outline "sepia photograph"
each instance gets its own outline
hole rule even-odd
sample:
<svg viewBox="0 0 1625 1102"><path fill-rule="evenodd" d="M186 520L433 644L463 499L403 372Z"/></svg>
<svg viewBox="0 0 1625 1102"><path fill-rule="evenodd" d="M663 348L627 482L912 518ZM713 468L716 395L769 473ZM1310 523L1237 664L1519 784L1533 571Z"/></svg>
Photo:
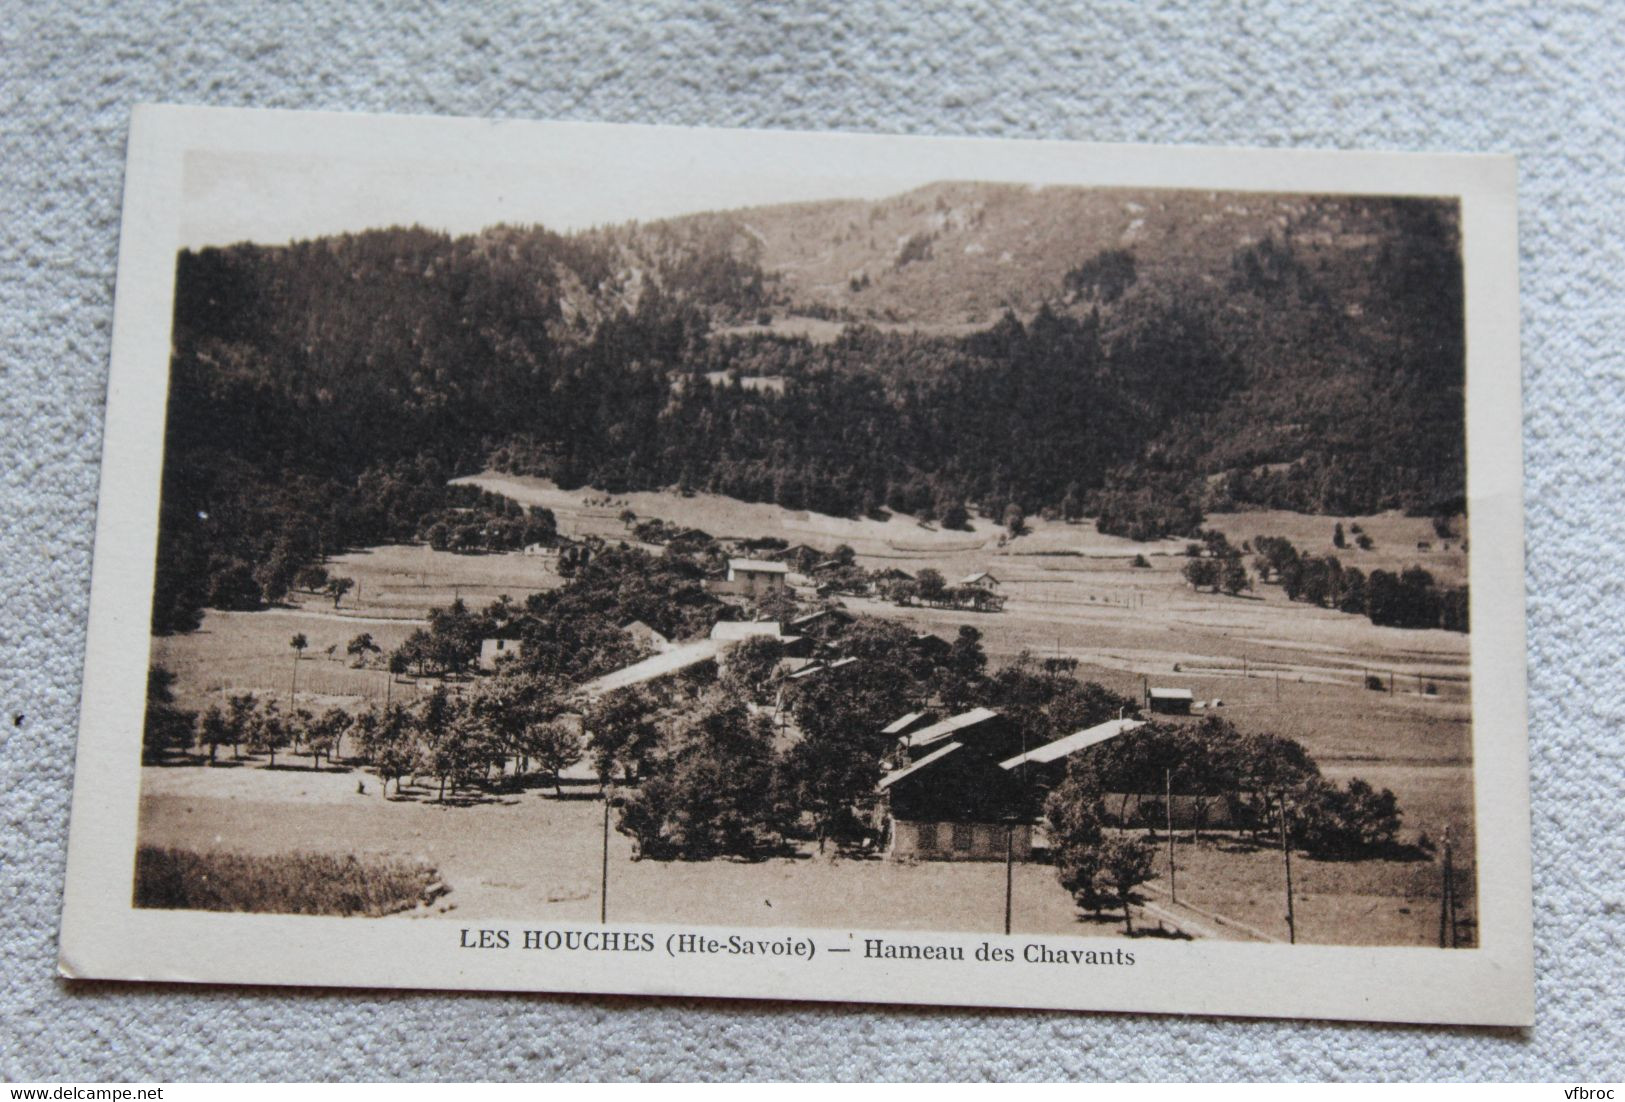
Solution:
<svg viewBox="0 0 1625 1102"><path fill-rule="evenodd" d="M1510 162L901 139L152 109L136 118L62 960L69 975L697 993L1514 1022L1530 1000L1515 277ZM124 964L140 930L191 930L164 964ZM397 937L435 945L445 971L382 949ZM290 963L290 945L331 945L346 964ZM1164 970L1204 971L1212 978L1174 991ZM127 914L129 942L93 921ZM1363 971L1378 997L1334 979Z"/></svg>

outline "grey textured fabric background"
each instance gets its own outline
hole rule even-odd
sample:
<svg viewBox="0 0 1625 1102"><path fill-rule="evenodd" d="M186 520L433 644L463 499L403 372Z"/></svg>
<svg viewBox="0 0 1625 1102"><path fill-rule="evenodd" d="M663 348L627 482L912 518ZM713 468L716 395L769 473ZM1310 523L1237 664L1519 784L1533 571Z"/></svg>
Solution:
<svg viewBox="0 0 1625 1102"><path fill-rule="evenodd" d="M0 1074L11 1079L737 1077L1130 1078L1625 1078L1625 825L1622 821L1621 548L1619 445L1625 204L1625 11L1610 3L1411 6L1309 2L1021 7L905 0L876 9L854 4L475 5L57 4L0 1L0 381L0 467L9 522L0 530L3 847L0 863ZM125 139L131 107L139 101L907 133L1410 150L1513 151L1521 156L1523 334L1538 1020L1532 1031L1458 1030L1120 1016L570 998L67 985L53 977L98 476Z"/></svg>

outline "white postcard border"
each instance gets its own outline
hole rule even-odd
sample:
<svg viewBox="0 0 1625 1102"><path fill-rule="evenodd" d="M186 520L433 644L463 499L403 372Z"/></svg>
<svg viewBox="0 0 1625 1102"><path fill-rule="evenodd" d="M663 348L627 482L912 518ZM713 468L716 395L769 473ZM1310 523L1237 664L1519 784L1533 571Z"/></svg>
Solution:
<svg viewBox="0 0 1625 1102"><path fill-rule="evenodd" d="M131 126L83 695L61 937L61 972L68 977L227 983L628 993L1522 1025L1533 1020L1533 965L1524 625L1521 423L1514 162L1510 157L1091 145L1078 143L715 130L143 106ZM665 953L460 949L457 919L343 919L137 910L130 901L140 782L139 769L182 173L188 150L235 151L331 159L522 164L567 158L578 164L642 165L645 182L662 163L724 163L733 172L900 174L1071 185L1454 196L1461 201L1467 316L1473 750L1481 945L1474 949L1364 948L950 933L620 926L601 929L646 932L662 947L670 934L811 940L813 959ZM1016 964L877 961L828 951L883 935L919 944L1012 947ZM1026 944L1133 952L1134 966L1041 966L1019 961ZM598 926L535 923L516 916L486 928L598 931Z"/></svg>

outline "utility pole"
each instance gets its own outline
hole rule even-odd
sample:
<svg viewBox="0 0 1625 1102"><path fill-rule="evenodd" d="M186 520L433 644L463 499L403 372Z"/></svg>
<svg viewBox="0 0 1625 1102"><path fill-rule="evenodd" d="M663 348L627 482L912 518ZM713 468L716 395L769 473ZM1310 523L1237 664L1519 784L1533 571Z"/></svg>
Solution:
<svg viewBox="0 0 1625 1102"><path fill-rule="evenodd" d="M1278 791L1278 797L1280 820L1280 839L1285 871L1286 898L1287 910L1286 915L1289 933L1289 943L1295 944L1295 919L1290 852L1287 821L1287 806L1283 789Z"/></svg>
<svg viewBox="0 0 1625 1102"><path fill-rule="evenodd" d="M1171 795L1171 767L1165 767L1165 807L1168 841L1169 885L1170 889L1170 902L1177 904L1176 870Z"/></svg>
<svg viewBox="0 0 1625 1102"><path fill-rule="evenodd" d="M1455 897L1453 882L1453 847L1450 830L1447 825L1443 838L1444 854L1439 936L1439 948L1457 948L1457 935Z"/></svg>
<svg viewBox="0 0 1625 1102"><path fill-rule="evenodd" d="M1004 932L1007 936L1011 933L1012 919L1013 875L1013 830L1015 823L1015 817L1008 814L1005 818L1006 828L1006 891L1004 915Z"/></svg>
<svg viewBox="0 0 1625 1102"><path fill-rule="evenodd" d="M609 840L611 796L609 791L605 791L603 798L603 839L601 873L600 914L600 925L607 924L608 845Z"/></svg>

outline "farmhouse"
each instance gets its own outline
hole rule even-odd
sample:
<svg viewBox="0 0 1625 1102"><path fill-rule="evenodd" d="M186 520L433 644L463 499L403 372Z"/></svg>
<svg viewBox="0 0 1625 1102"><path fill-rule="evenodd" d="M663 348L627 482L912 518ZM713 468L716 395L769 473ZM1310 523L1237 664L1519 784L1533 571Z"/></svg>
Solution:
<svg viewBox="0 0 1625 1102"><path fill-rule="evenodd" d="M959 580L958 585L962 587L974 587L992 592L997 590L1001 584L997 578L989 572L981 571L967 576Z"/></svg>
<svg viewBox="0 0 1625 1102"><path fill-rule="evenodd" d="M1147 688L1146 700L1149 710L1154 713L1172 715L1190 715L1194 701L1193 693L1190 689L1155 687Z"/></svg>
<svg viewBox="0 0 1625 1102"><path fill-rule="evenodd" d="M712 581L708 587L715 593L754 597L784 589L788 568L784 563L745 559L729 559L725 579Z"/></svg>
<svg viewBox="0 0 1625 1102"><path fill-rule="evenodd" d="M1007 843L1013 856L1026 861L1032 854L1033 828L1020 781L999 767L977 740L948 737L918 759L884 776L878 784L887 821L888 855L894 858L950 860L992 860L1005 858Z"/></svg>
<svg viewBox="0 0 1625 1102"><path fill-rule="evenodd" d="M797 634L812 636L826 642L830 636L855 620L852 614L841 608L830 607L796 618L788 624L788 629Z"/></svg>
<svg viewBox="0 0 1625 1102"><path fill-rule="evenodd" d="M481 670L494 670L499 660L517 655L520 648L517 632L503 631L493 636L482 639L477 664Z"/></svg>

